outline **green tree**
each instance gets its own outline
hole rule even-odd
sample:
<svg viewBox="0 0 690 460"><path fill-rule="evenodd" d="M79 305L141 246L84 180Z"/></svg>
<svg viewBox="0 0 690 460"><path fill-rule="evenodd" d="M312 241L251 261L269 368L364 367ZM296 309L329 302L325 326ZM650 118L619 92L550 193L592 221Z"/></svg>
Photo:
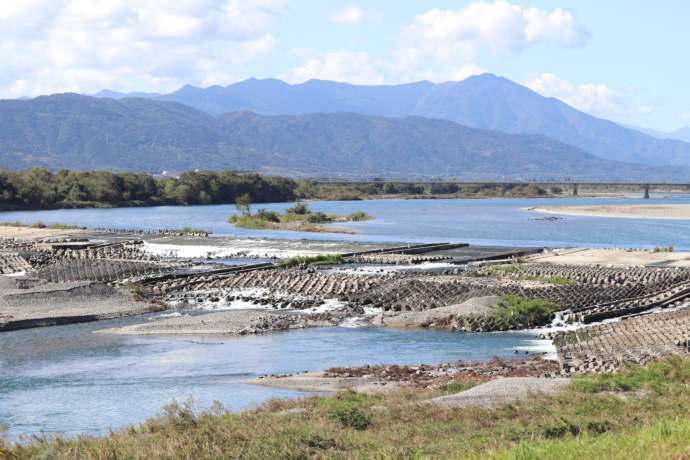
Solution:
<svg viewBox="0 0 690 460"><path fill-rule="evenodd" d="M240 211L244 215L251 215L251 209L252 199L249 193L245 193L235 198L235 205L236 209Z"/></svg>

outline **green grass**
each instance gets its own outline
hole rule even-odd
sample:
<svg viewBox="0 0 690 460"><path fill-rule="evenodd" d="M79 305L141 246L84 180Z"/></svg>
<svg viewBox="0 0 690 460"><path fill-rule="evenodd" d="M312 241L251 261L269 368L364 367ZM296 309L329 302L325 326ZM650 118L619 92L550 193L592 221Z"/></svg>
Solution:
<svg viewBox="0 0 690 460"><path fill-rule="evenodd" d="M253 229L265 229L269 228L269 222L257 216L253 215L238 215L234 214L229 218L228 223L234 223L238 227Z"/></svg>
<svg viewBox="0 0 690 460"><path fill-rule="evenodd" d="M344 262L343 256L339 254L332 254L330 255L304 256L299 256L291 258L284 262L276 265L278 267L297 267L303 264L312 265L322 265L339 264Z"/></svg>
<svg viewBox="0 0 690 460"><path fill-rule="evenodd" d="M208 234L213 233L206 230L193 228L188 226L184 226L179 232L183 234L199 233L203 233Z"/></svg>
<svg viewBox="0 0 690 460"><path fill-rule="evenodd" d="M414 402L445 394L442 390L406 390L385 394L366 395L345 391L332 397L312 396L295 399L274 399L245 412L233 414L216 404L210 411L199 411L192 400L167 405L160 415L137 426L126 427L104 437L83 436L75 438L41 435L25 439L17 446L0 448L0 458L72 458L87 459L240 458L253 459L280 458L369 459L438 458L555 459L645 459L688 458L690 442L690 360L674 357L644 368L625 367L617 374L575 379L575 383L558 395L534 395L523 400L486 407L443 408ZM296 412L284 413L287 409L300 409Z"/></svg>
<svg viewBox="0 0 690 460"><path fill-rule="evenodd" d="M366 213L361 211L360 211L347 215L349 216L346 216L347 221L362 221L373 220L374 218Z"/></svg>
<svg viewBox="0 0 690 460"><path fill-rule="evenodd" d="M75 225L68 225L59 223L55 223L47 226L46 228L53 229L84 229L87 227L83 227Z"/></svg>
<svg viewBox="0 0 690 460"><path fill-rule="evenodd" d="M529 299L513 294L503 296L503 300L494 306L494 312L490 314L491 320L496 324L508 329L524 328L528 325L537 325L544 324L549 317L555 310L553 303L540 299Z"/></svg>

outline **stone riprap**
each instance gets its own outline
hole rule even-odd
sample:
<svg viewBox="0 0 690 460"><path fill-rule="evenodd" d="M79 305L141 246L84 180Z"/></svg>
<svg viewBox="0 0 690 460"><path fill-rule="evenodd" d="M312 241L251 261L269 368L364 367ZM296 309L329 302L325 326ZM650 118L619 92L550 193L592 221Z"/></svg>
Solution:
<svg viewBox="0 0 690 460"><path fill-rule="evenodd" d="M626 318L613 322L585 327L572 331L551 333L543 337L552 339L557 348L558 358L562 368L559 374L571 374L612 372L625 363L646 364L652 360L669 355L677 354L689 357L688 344L690 337L690 308L673 311L647 314Z"/></svg>

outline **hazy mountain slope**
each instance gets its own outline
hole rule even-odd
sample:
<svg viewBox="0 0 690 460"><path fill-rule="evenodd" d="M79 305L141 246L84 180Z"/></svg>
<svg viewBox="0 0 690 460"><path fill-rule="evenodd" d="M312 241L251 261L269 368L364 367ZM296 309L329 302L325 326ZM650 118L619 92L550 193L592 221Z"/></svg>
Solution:
<svg viewBox="0 0 690 460"><path fill-rule="evenodd" d="M435 84L426 81L394 86L361 86L335 82L314 80L293 86L276 79L257 80L251 79L224 87L214 86L205 89L187 86L171 94L155 97L155 99L182 103L214 115L246 109L262 114L299 114L346 111L370 115L401 117L412 115L451 120L467 126L499 130L510 133L542 134L576 146L603 158L654 164L690 165L690 144L673 138L690 140L690 137L670 135L671 139L659 139L577 110L554 98L546 98L512 81L490 74L483 74L458 82Z"/></svg>
<svg viewBox="0 0 690 460"><path fill-rule="evenodd" d="M344 83L316 80L312 80L294 86L276 79L259 80L252 78L226 87L214 86L204 89L198 88L188 85L172 94L156 97L157 100L180 102L215 115L233 111L249 110L262 114L302 114L322 112L348 111L371 115L377 115L401 117L410 113L414 108L418 99L432 87L432 83L424 81L415 83L392 86L360 86Z"/></svg>
<svg viewBox="0 0 690 460"><path fill-rule="evenodd" d="M352 113L326 113L296 116L262 116L248 112L220 115L218 119L232 136L232 145L273 152L291 159L314 173L323 174L337 173L407 175L424 174L431 175L452 174L457 176L476 177L493 174L495 178L518 174L527 177L531 175L550 174L555 177L599 174L610 179L642 178L651 176L662 177L675 172L675 168L660 168L603 160L580 149L540 135L512 135L493 130L473 129L445 120L416 117L397 118L369 117Z"/></svg>
<svg viewBox="0 0 690 460"><path fill-rule="evenodd" d="M496 129L512 133L539 133L581 147L587 151L603 158L658 164L690 164L690 144L674 140L657 139L634 130L628 129L610 121L597 118L577 110L554 98L546 98L525 87L504 78L489 74L483 74L458 82L452 82L436 85L420 100L414 113L423 116L449 119L464 125L482 128Z"/></svg>
<svg viewBox="0 0 690 460"><path fill-rule="evenodd" d="M578 176L596 174L609 179L671 178L690 173L688 168L659 168L602 160L576 147L539 135L513 135L497 131L469 128L450 121L418 117L396 118L376 117L342 112L289 116L263 116L247 111L224 114L216 118L186 105L138 98L100 99L72 94L62 94L25 101L0 100L0 164L11 169L23 169L37 165L57 169L91 170L96 169L147 171L236 168L288 174L309 174L332 175L340 173L370 176L374 174L413 177L451 174L457 177L502 177L506 175Z"/></svg>

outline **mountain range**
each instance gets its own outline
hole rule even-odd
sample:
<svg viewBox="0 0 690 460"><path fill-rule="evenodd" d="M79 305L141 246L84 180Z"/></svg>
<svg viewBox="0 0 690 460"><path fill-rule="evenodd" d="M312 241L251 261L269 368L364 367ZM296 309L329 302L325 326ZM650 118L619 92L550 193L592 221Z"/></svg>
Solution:
<svg viewBox="0 0 690 460"><path fill-rule="evenodd" d="M263 115L295 115L312 113L345 111L368 115L392 117L417 116L450 120L469 127L498 130L515 134L540 134L577 146L590 153L606 159L655 165L679 165L690 166L690 144L687 137L667 138L649 135L579 111L557 99L544 97L533 91L508 79L488 73L470 77L461 81L436 84L427 81L391 86L362 86L329 81L311 80L301 84L292 85L276 79L250 79L224 87L218 86L199 88L189 85L169 94L147 96L155 100L177 102L196 108L212 115L241 110L250 110ZM122 97L126 95L112 92L108 96Z"/></svg>
<svg viewBox="0 0 690 460"><path fill-rule="evenodd" d="M558 178L597 174L608 180L682 180L690 174L688 167L642 165L602 159L579 148L539 134L510 134L499 131L466 127L453 121L415 116L400 118L375 116L346 112L319 113L298 115L261 115L245 110L214 116L180 103L129 97L118 100L70 94L60 94L27 100L0 100L0 160L5 168L16 169L43 166L53 169L132 171L160 172L199 169L249 169L261 172L296 176L313 175L350 177L374 175L417 178L443 175L460 178L500 178L511 175Z"/></svg>

